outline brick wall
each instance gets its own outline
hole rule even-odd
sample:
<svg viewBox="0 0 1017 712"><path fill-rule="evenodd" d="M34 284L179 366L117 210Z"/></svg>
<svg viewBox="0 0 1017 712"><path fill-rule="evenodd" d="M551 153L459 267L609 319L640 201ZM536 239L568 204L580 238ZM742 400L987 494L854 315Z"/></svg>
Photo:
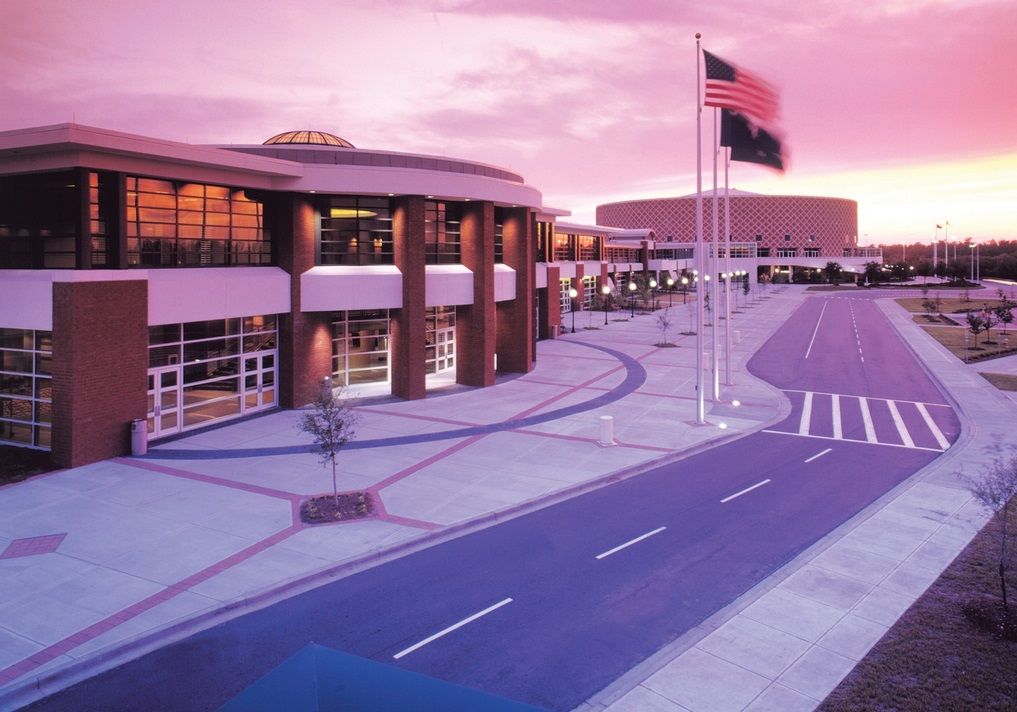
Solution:
<svg viewBox="0 0 1017 712"><path fill-rule="evenodd" d="M424 199L419 196L403 196L395 199L393 214L393 244L395 264L402 274L402 308L393 311L391 322L391 364L392 394L405 399L425 398L426 392L425 351L425 288Z"/></svg>
<svg viewBox="0 0 1017 712"><path fill-rule="evenodd" d="M53 285L53 416L52 455L55 465L71 467L130 453L130 421L145 418L147 413L148 334L147 329L147 283L142 280L96 282L58 282Z"/></svg>
<svg viewBox="0 0 1017 712"><path fill-rule="evenodd" d="M463 265L473 272L473 304L456 307L456 367L457 383L480 387L493 385L495 381L494 360L496 341L496 314L494 298L494 207L492 203L476 201L464 205L461 227L461 258Z"/></svg>
<svg viewBox="0 0 1017 712"><path fill-rule="evenodd" d="M526 208L505 209L503 217L503 247L504 263L516 272L516 299L496 303L498 371L524 373L531 371L535 357L534 317L535 267L532 216Z"/></svg>

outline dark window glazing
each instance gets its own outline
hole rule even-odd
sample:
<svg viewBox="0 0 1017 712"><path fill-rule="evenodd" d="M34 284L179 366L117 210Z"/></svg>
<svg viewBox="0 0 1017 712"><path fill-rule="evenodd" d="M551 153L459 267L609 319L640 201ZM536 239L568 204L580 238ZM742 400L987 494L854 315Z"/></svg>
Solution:
<svg viewBox="0 0 1017 712"><path fill-rule="evenodd" d="M336 196L329 199L321 208L321 223L318 264L327 265L365 265L393 263L392 221L390 200L386 198L371 198L347 196Z"/></svg>
<svg viewBox="0 0 1017 712"><path fill-rule="evenodd" d="M461 230L462 208L461 204L442 201L425 201L425 260L427 264L455 264L461 262Z"/></svg>
<svg viewBox="0 0 1017 712"><path fill-rule="evenodd" d="M59 268L72 269L77 265L75 256L80 207L78 179L75 171L64 171L52 173L0 177L0 268L28 269L39 268Z"/></svg>
<svg viewBox="0 0 1017 712"><path fill-rule="evenodd" d="M248 197L243 190L207 184L187 183L136 177L127 177L127 220L128 264L141 267L261 265L271 264L271 243L264 221L264 204Z"/></svg>

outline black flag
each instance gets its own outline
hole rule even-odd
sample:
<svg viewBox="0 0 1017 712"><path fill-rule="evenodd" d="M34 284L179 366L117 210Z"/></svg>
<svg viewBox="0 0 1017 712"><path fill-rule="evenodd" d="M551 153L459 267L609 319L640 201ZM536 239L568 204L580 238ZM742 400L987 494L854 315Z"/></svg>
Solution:
<svg viewBox="0 0 1017 712"><path fill-rule="evenodd" d="M770 166L782 172L785 167L781 140L777 137L764 129L753 126L743 114L726 109L722 109L720 145L731 147L731 160L756 163Z"/></svg>

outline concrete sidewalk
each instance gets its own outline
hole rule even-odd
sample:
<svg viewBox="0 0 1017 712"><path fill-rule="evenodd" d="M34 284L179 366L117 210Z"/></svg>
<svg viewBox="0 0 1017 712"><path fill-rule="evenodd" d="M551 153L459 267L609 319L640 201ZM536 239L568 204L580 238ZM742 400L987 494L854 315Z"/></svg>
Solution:
<svg viewBox="0 0 1017 712"><path fill-rule="evenodd" d="M615 313L605 328L602 312L576 314L577 333L540 343L537 367L531 374L503 380L495 388L460 389L412 402L388 399L360 404L362 416L356 447L341 455L341 488L372 490L381 506L372 519L317 527L300 525L295 508L304 496L329 490L329 473L306 451L307 438L296 431L297 412L280 412L193 435L155 448L147 458L124 458L59 472L0 489L0 708L16 707L232 616L382 560L570 496L617 476L631 475L661 458L672 458L778 422L788 411L782 394L744 372L748 359L808 294L802 287L772 291L734 316L733 386L724 388L721 403L709 404L707 427L695 425L693 337L674 335L688 327L688 308L676 305L673 348L657 348L659 330L653 317ZM1017 408L973 371L948 355L891 302L880 302L893 323L959 404L962 420L968 423L959 441L941 458L831 534L765 582L584 704L584 710L812 709L954 557L985 519L952 474L962 467L978 472L1007 440L1003 428ZM601 415L614 416L615 446L599 445Z"/></svg>
<svg viewBox="0 0 1017 712"><path fill-rule="evenodd" d="M39 477L0 489L0 707L24 704L203 627L378 561L573 495L616 476L626 476L659 459L673 457L764 427L785 415L787 405L781 393L744 372L747 359L804 298L804 291L789 287L754 302L738 297L742 308L734 316L733 386L723 388L722 402L708 404L708 425L695 425L694 338L677 333L688 328L691 306L674 305L671 338L679 348L657 348L661 335L655 316L615 312L605 327L602 312L576 314L576 333L540 343L536 370L486 389L455 389L420 401L370 400L357 406L362 416L355 445L341 455L341 489L370 489L378 503L376 517L312 528L298 522L299 500L330 489L330 474L308 451L309 439L297 431L299 412L283 411L202 432L153 448L145 458L121 458ZM614 417L614 445L599 444L602 415Z"/></svg>
<svg viewBox="0 0 1017 712"><path fill-rule="evenodd" d="M1017 419L1017 405L921 330L908 313L888 298L876 303L942 387L961 418L962 435L948 451L727 607L608 687L580 708L585 711L644 712L805 711L815 709L867 652L956 557L988 519L959 479L960 474L977 475L1014 446L1012 425Z"/></svg>

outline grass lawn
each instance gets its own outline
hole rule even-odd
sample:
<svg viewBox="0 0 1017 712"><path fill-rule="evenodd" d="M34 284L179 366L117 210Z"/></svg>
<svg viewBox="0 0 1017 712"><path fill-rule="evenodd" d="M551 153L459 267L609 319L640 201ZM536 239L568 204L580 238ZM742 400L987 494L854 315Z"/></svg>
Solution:
<svg viewBox="0 0 1017 712"><path fill-rule="evenodd" d="M4 445L0 445L0 485L21 481L33 475L44 473L54 469L50 461L50 453L42 451Z"/></svg>
<svg viewBox="0 0 1017 712"><path fill-rule="evenodd" d="M1002 301L994 297L989 298L989 292L982 292L972 291L971 297L969 301L953 297L940 299L940 312L945 314L964 312L971 310L980 310L985 306L991 309L1001 305ZM916 313L925 313L925 309L922 304L924 297L902 298L894 300L909 311Z"/></svg>
<svg viewBox="0 0 1017 712"><path fill-rule="evenodd" d="M979 334L977 338L964 327L940 327L923 327L927 332L959 358L963 360L978 360L1017 353L1017 333L1010 329L1005 340L1002 333L994 329L989 338L984 332Z"/></svg>
<svg viewBox="0 0 1017 712"><path fill-rule="evenodd" d="M1000 390L1013 391L1017 391L1017 375L981 372L978 373Z"/></svg>
<svg viewBox="0 0 1017 712"><path fill-rule="evenodd" d="M998 563L1000 518L996 518L987 525L949 567L911 607L818 708L824 712L844 712L862 710L929 712L971 710L1017 710L1017 641L1005 639L977 626L964 611L973 601L997 611L1001 606L997 569ZM1008 579L1012 617L1017 615L1017 568L1011 561ZM1012 511L1008 526L1017 528L1017 512Z"/></svg>

